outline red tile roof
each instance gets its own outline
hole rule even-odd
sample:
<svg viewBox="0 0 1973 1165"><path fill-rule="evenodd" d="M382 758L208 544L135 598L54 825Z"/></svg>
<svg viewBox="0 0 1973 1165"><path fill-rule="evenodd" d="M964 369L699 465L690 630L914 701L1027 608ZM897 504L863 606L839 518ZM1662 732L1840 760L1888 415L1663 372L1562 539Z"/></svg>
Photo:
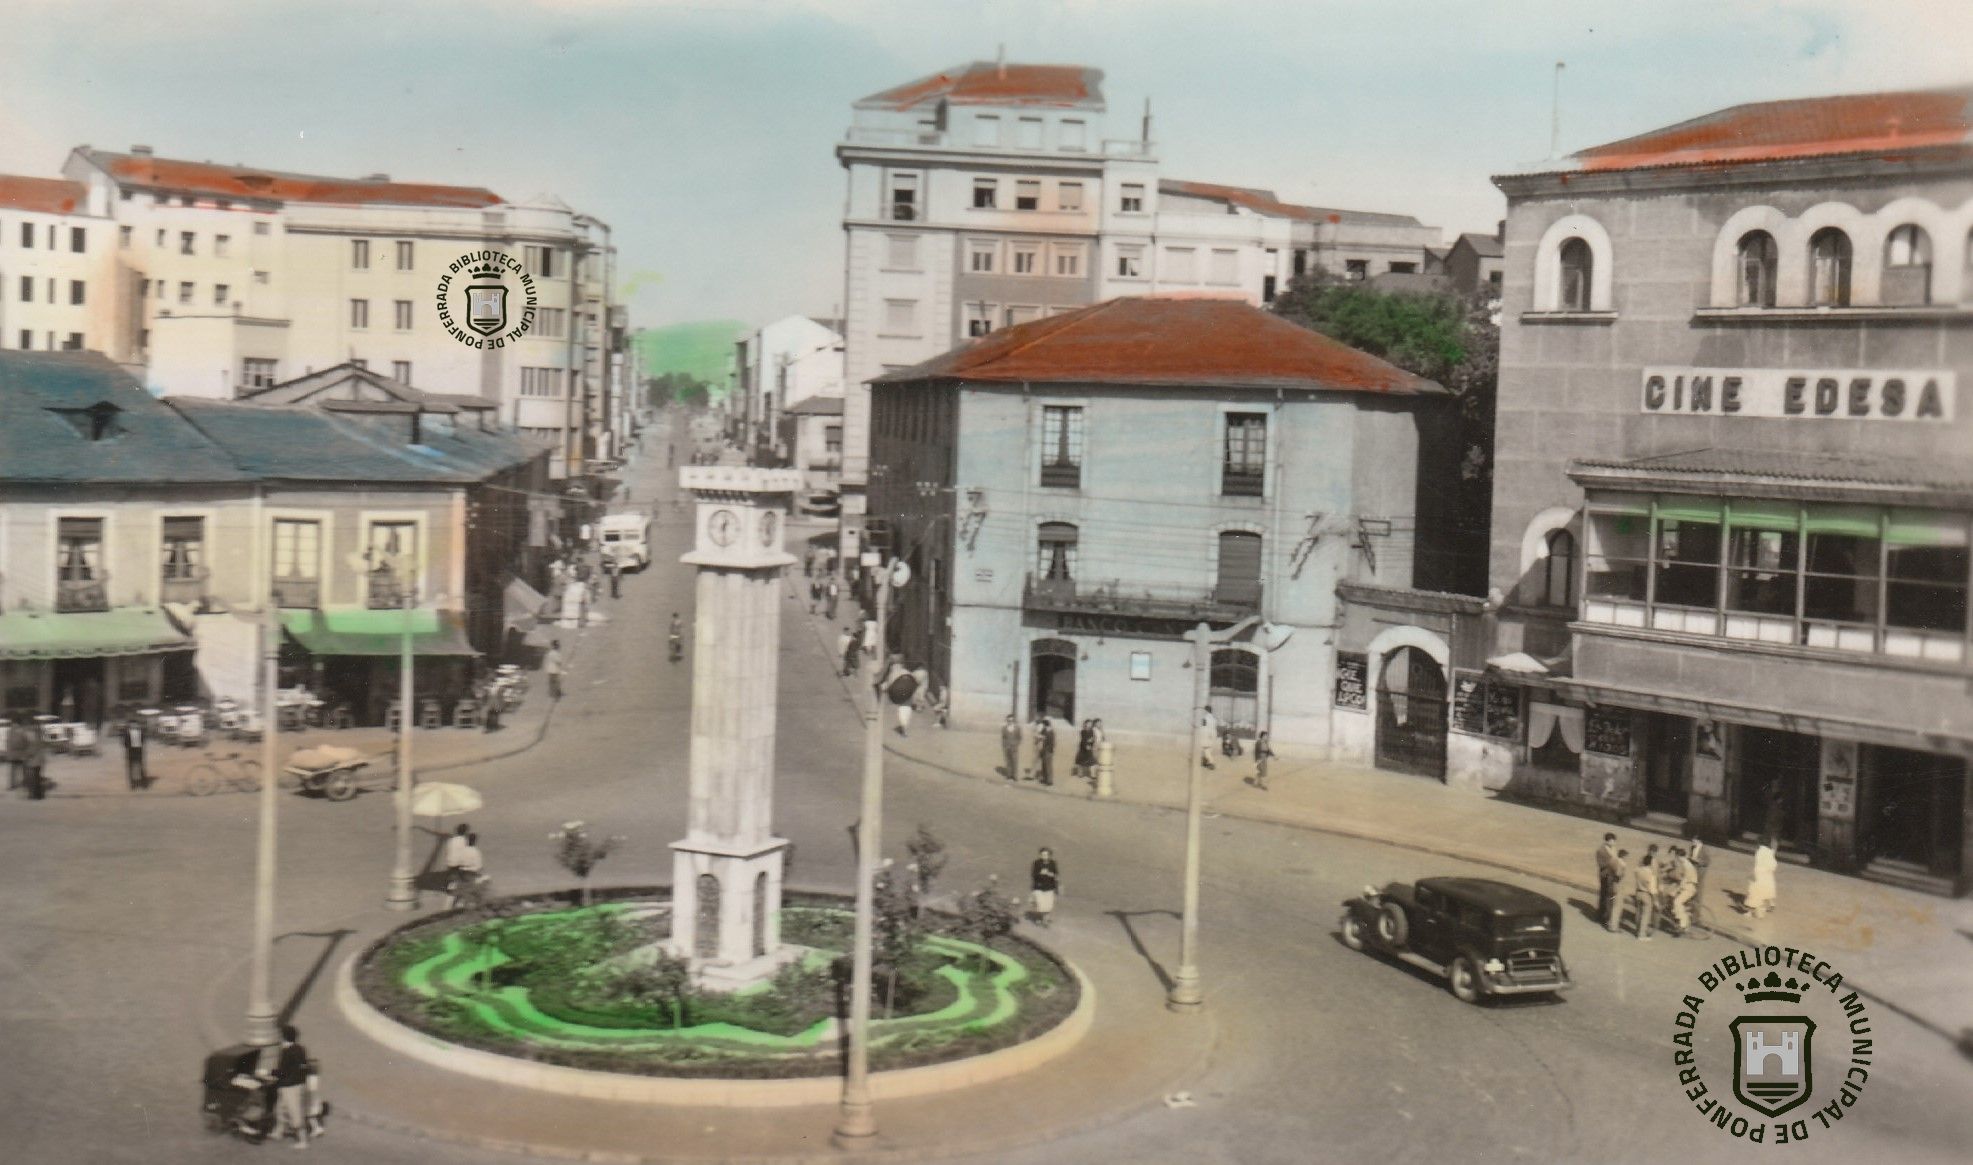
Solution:
<svg viewBox="0 0 1973 1165"><path fill-rule="evenodd" d="M1343 210L1284 203L1270 190L1175 179L1159 179L1160 193L1214 200L1240 206L1265 216L1312 222L1351 223L1417 226L1423 225L1415 217L1398 214Z"/></svg>
<svg viewBox="0 0 1973 1165"><path fill-rule="evenodd" d="M64 180L12 175L0 175L0 207L26 211L56 214L74 213L84 205L85 189L82 184Z"/></svg>
<svg viewBox="0 0 1973 1165"><path fill-rule="evenodd" d="M382 204L474 209L502 204L500 196L483 188L313 176L90 149L84 149L84 156L123 186L158 189L247 200L361 205Z"/></svg>
<svg viewBox="0 0 1973 1165"><path fill-rule="evenodd" d="M1580 151L1571 156L1569 170L1602 171L1649 168L1729 165L1828 156L1863 154L1899 155L1944 147L1963 149L1973 144L1973 86L1949 89L1848 95L1739 105L1645 134Z"/></svg>
<svg viewBox="0 0 1973 1165"><path fill-rule="evenodd" d="M859 106L905 110L945 100L953 104L1019 105L1057 107L1102 107L1101 70L1079 65L1025 65L975 61L868 96L855 103Z"/></svg>
<svg viewBox="0 0 1973 1165"><path fill-rule="evenodd" d="M1443 392L1437 384L1245 303L1225 300L1122 298L999 331L916 366L876 377L878 384L950 379L973 381L1157 385L1177 387L1280 388L1404 395Z"/></svg>

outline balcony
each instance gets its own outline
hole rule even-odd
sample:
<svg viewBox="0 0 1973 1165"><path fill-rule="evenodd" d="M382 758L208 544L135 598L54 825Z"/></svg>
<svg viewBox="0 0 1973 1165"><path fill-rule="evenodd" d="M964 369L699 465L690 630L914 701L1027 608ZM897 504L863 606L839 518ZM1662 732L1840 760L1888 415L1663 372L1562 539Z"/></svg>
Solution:
<svg viewBox="0 0 1973 1165"><path fill-rule="evenodd" d="M194 576L174 576L168 574L161 579L161 601L196 606L201 605L207 596L206 579L202 573Z"/></svg>
<svg viewBox="0 0 1973 1165"><path fill-rule="evenodd" d="M1179 621L1188 626L1200 622L1233 622L1260 611L1264 588L1258 580L1200 588L1146 585L1115 580L1096 582L1067 579L1043 579L1029 572L1024 581L1023 609L1071 615L1107 616L1129 620Z"/></svg>
<svg viewBox="0 0 1973 1165"><path fill-rule="evenodd" d="M394 574L388 571L374 571L366 576L366 604L369 609L395 609L403 606L405 590Z"/></svg>
<svg viewBox="0 0 1973 1165"><path fill-rule="evenodd" d="M1040 472L1040 486L1047 488L1064 488L1075 489L1080 487L1080 468L1078 463L1061 462L1057 463L1044 463Z"/></svg>
<svg viewBox="0 0 1973 1165"><path fill-rule="evenodd" d="M92 579L58 579L55 608L59 612L101 612L110 610L106 576Z"/></svg>
<svg viewBox="0 0 1973 1165"><path fill-rule="evenodd" d="M275 606L286 609L320 609L321 580L312 578L275 578L271 584Z"/></svg>

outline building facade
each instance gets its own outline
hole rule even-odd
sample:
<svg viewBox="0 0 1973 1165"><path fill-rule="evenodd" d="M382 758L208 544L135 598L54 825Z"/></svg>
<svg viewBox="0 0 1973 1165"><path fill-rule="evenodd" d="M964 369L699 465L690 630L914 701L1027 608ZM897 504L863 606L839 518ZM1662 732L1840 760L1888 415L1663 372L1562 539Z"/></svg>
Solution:
<svg viewBox="0 0 1973 1165"><path fill-rule="evenodd" d="M842 398L844 346L841 320L794 315L769 323L736 341L734 359L734 396L747 434L745 444L769 460L785 461L794 456L783 421L791 408L814 397Z"/></svg>
<svg viewBox="0 0 1973 1165"><path fill-rule="evenodd" d="M1973 756L1973 640L1966 613L1973 514L1973 426L1963 378L1973 374L1967 259L1973 216L1973 131L1966 90L1843 97L1742 106L1495 179L1509 200L1491 576L1501 599L1495 656L1478 697L1515 714L1472 726L1499 745L1476 779L1526 797L1742 845L1764 834L1819 865L1964 894L1973 868L1967 759Z"/></svg>
<svg viewBox="0 0 1973 1165"><path fill-rule="evenodd" d="M86 188L66 180L0 175L0 350L92 350L110 352L129 331L134 299L115 259L115 224L102 214L89 211Z"/></svg>

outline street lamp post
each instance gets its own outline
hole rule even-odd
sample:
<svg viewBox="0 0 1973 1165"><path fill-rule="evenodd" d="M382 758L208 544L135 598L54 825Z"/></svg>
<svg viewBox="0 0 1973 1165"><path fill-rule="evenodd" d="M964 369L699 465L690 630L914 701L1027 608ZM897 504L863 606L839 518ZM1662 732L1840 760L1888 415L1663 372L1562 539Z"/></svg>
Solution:
<svg viewBox="0 0 1973 1165"><path fill-rule="evenodd" d="M1191 644L1194 683L1185 743L1188 753L1188 784L1180 962L1167 998L1168 1009L1188 1013L1202 1007L1203 999L1197 957L1197 943L1203 789L1199 734L1207 691L1206 672L1209 665L1208 642L1211 628L1203 621L1186 635Z"/></svg>
<svg viewBox="0 0 1973 1165"><path fill-rule="evenodd" d="M276 769L278 710L276 706L280 633L279 610L270 593L263 629L262 748L256 888L248 1004L246 1019L246 1042L260 1047L279 1043L278 1014L272 1001L272 957L277 834L276 799L277 788Z"/></svg>
<svg viewBox="0 0 1973 1165"><path fill-rule="evenodd" d="M400 703L398 750L398 780L395 792L395 855L385 906L393 911L412 911L419 906L412 851L413 816L412 811L413 774L412 769L412 747L414 683L414 662L411 623L414 595L411 587L406 585L400 597L401 611Z"/></svg>
<svg viewBox="0 0 1973 1165"><path fill-rule="evenodd" d="M882 838L883 721L880 685L883 673L892 570L886 566L879 575L876 590L876 632L869 672L870 714L866 727L860 818L857 833L857 877L847 1067L833 1143L839 1148L853 1149L871 1145L877 1133L869 1085L868 1038L873 961L874 885ZM863 560L883 563L878 553L868 551Z"/></svg>

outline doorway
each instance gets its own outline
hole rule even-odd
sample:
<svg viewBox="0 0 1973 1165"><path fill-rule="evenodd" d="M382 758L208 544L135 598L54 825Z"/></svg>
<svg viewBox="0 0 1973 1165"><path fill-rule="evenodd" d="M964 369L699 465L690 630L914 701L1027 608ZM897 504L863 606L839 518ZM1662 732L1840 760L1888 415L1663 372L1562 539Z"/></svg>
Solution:
<svg viewBox="0 0 1973 1165"><path fill-rule="evenodd" d="M1647 812L1683 819L1689 814L1692 767L1693 722L1685 717L1652 713L1648 718L1643 748L1643 761L1645 769L1645 803Z"/></svg>
<svg viewBox="0 0 1973 1165"><path fill-rule="evenodd" d="M1821 746L1819 737L1785 731L1741 726L1732 755L1738 765L1735 831L1744 836L1774 835L1782 847L1811 852L1816 845L1818 794L1821 768Z"/></svg>
<svg viewBox="0 0 1973 1165"><path fill-rule="evenodd" d="M1966 762L1959 758L1890 747L1863 745L1860 766L1867 784L1869 809L1865 821L1865 860L1905 867L1911 871L1954 880L1961 873Z"/></svg>
<svg viewBox="0 0 1973 1165"><path fill-rule="evenodd" d="M105 660L100 657L87 658L62 658L54 660L52 666L52 711L67 720L89 724L99 724L102 718L102 698L105 680Z"/></svg>
<svg viewBox="0 0 1973 1165"><path fill-rule="evenodd" d="M1058 639L1042 639L1034 642L1031 648L1031 715L1039 717L1044 715L1076 723L1076 664L1079 653L1074 642Z"/></svg>
<svg viewBox="0 0 1973 1165"><path fill-rule="evenodd" d="M1443 671L1432 657L1416 647L1406 646L1387 654L1379 671L1375 754L1378 767L1443 780L1446 768L1447 682Z"/></svg>

